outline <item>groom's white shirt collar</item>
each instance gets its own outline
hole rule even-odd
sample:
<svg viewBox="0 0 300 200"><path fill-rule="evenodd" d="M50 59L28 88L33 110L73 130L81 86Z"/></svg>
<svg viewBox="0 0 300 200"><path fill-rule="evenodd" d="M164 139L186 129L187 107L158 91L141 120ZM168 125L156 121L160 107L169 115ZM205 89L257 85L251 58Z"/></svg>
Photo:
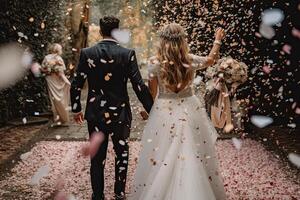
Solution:
<svg viewBox="0 0 300 200"><path fill-rule="evenodd" d="M104 38L106 39L101 40L104 41L110 41L118 43L118 41L114 39Z"/></svg>

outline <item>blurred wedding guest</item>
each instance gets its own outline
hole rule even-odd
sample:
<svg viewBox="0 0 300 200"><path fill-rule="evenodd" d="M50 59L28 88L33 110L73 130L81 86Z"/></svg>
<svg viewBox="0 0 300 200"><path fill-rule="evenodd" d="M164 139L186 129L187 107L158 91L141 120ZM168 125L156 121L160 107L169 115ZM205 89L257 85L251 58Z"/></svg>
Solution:
<svg viewBox="0 0 300 200"><path fill-rule="evenodd" d="M59 125L66 125L69 121L69 117L68 106L70 95L69 91L70 89L70 82L65 75L64 71L66 70L65 64L61 56L62 54L62 45L55 43L50 46L48 55L46 55L43 61L41 70L43 74L45 74L48 87L48 91L51 103L54 118L54 122L55 122Z"/></svg>

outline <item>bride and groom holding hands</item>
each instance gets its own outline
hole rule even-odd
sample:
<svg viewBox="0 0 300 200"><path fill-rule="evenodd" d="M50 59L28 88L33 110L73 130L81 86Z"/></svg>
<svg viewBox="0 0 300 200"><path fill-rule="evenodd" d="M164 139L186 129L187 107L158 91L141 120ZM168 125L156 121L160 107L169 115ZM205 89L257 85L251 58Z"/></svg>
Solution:
<svg viewBox="0 0 300 200"><path fill-rule="evenodd" d="M194 72L199 69L204 69L215 63L219 56L219 51L224 34L224 29L217 29L213 46L209 55L205 57L190 54L188 44L185 37L186 33L180 25L174 23L164 26L159 34L159 45L156 51L156 56L149 59L148 67L149 77L149 83L147 87L142 78L138 67L137 58L134 50L122 47L111 35L112 30L119 28L119 19L112 16L106 16L100 19L100 32L104 39L94 46L80 50L80 58L75 77L71 86L71 102L75 121L81 124L85 118L88 123L88 129L90 136L96 132L104 133L104 139L96 154L91 159L91 166L90 170L93 195L92 200L104 200L104 171L109 135L112 139L115 155L115 182L114 187L115 199L126 199L125 192L128 165L130 128L132 117L127 89L128 78L138 98L149 115L143 134L141 144L142 148L139 158L131 193L127 198L134 200L195 200L226 199L222 178L218 168L218 161L214 146L217 138L217 133L208 117L204 106L194 94L193 87ZM83 115L81 105L81 90L87 78L88 84L88 95L85 115Z"/></svg>

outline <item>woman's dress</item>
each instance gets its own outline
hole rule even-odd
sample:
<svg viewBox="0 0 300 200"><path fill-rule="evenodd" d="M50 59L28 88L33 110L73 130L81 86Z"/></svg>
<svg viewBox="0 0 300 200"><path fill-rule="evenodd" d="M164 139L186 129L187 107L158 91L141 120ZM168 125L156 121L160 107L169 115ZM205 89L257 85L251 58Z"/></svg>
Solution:
<svg viewBox="0 0 300 200"><path fill-rule="evenodd" d="M216 131L207 115L204 105L194 94L193 86L191 85L178 93L174 93L166 90L159 77L160 64L156 60L155 64L149 64L149 69L150 77L158 77L159 92L149 116L147 124L144 130L141 143L142 147L138 163L131 195L129 199L136 200L209 200L217 199L222 200L226 199L222 178L218 169L218 159L215 150L215 143L218 136ZM192 66L194 70L205 68L206 58L192 55L193 62Z"/></svg>
<svg viewBox="0 0 300 200"><path fill-rule="evenodd" d="M50 74L46 75L46 79L48 87L49 98L50 98L52 110L54 118L54 121L57 122L65 123L69 122L69 111L68 111L70 96L70 85L63 79L67 79L63 73L66 69L65 65L61 56L54 54L50 54L45 57L43 62L42 64L42 68L49 70Z"/></svg>

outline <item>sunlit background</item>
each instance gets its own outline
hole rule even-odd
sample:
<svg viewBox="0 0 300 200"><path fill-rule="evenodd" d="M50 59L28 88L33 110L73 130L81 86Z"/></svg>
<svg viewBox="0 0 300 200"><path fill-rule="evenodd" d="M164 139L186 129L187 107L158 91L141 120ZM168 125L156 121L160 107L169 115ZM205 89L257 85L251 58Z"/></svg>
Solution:
<svg viewBox="0 0 300 200"><path fill-rule="evenodd" d="M48 46L53 43L60 43L63 47L63 58L67 68L66 75L72 81L78 60L80 49L97 44L101 39L99 32L99 18L105 15L115 15L121 19L121 29L118 33L123 46L136 49L140 69L145 80L147 79L147 59L156 54L155 47L159 28L167 23L176 22L185 27L192 54L208 55L213 43L215 29L220 26L226 30L226 37L221 49L221 57L231 57L248 65L248 74L247 81L240 85L231 99L232 112L234 127L227 131L219 130L222 140L217 145L225 178L226 190L231 199L300 199L300 179L299 175L300 157L300 0L266 0L262 1L244 0L119 0L54 0L44 1L22 0L2 0L0 11L0 163L0 199L53 199L55 178L42 181L39 186L31 186L27 184L29 178L39 169L47 176L50 170L56 176L63 172L70 175L76 166L85 173L84 183L89 182L87 172L88 164L82 159L72 166L66 157L59 166L61 153L66 149L60 146L56 149L56 141L62 142L63 146L73 150L66 153L71 158L75 151L86 140L85 129L62 129L52 126L50 107L45 80L34 67L33 63L41 63L48 50ZM79 183L82 175L77 173L75 178L78 182L67 181L68 192L73 193L77 199L87 199L90 188ZM139 141L144 124L139 115L140 104L133 98L132 104L136 120L133 126L133 141ZM204 95L209 78L206 71L198 71L197 76L199 81L195 85L199 95ZM132 164L138 155L139 147L135 142L132 148ZM38 168L39 162L49 162L58 168ZM132 174L135 165L133 163L129 173ZM14 187L8 187L14 181ZM18 172L27 169L26 173ZM58 169L64 165L64 169Z"/></svg>

